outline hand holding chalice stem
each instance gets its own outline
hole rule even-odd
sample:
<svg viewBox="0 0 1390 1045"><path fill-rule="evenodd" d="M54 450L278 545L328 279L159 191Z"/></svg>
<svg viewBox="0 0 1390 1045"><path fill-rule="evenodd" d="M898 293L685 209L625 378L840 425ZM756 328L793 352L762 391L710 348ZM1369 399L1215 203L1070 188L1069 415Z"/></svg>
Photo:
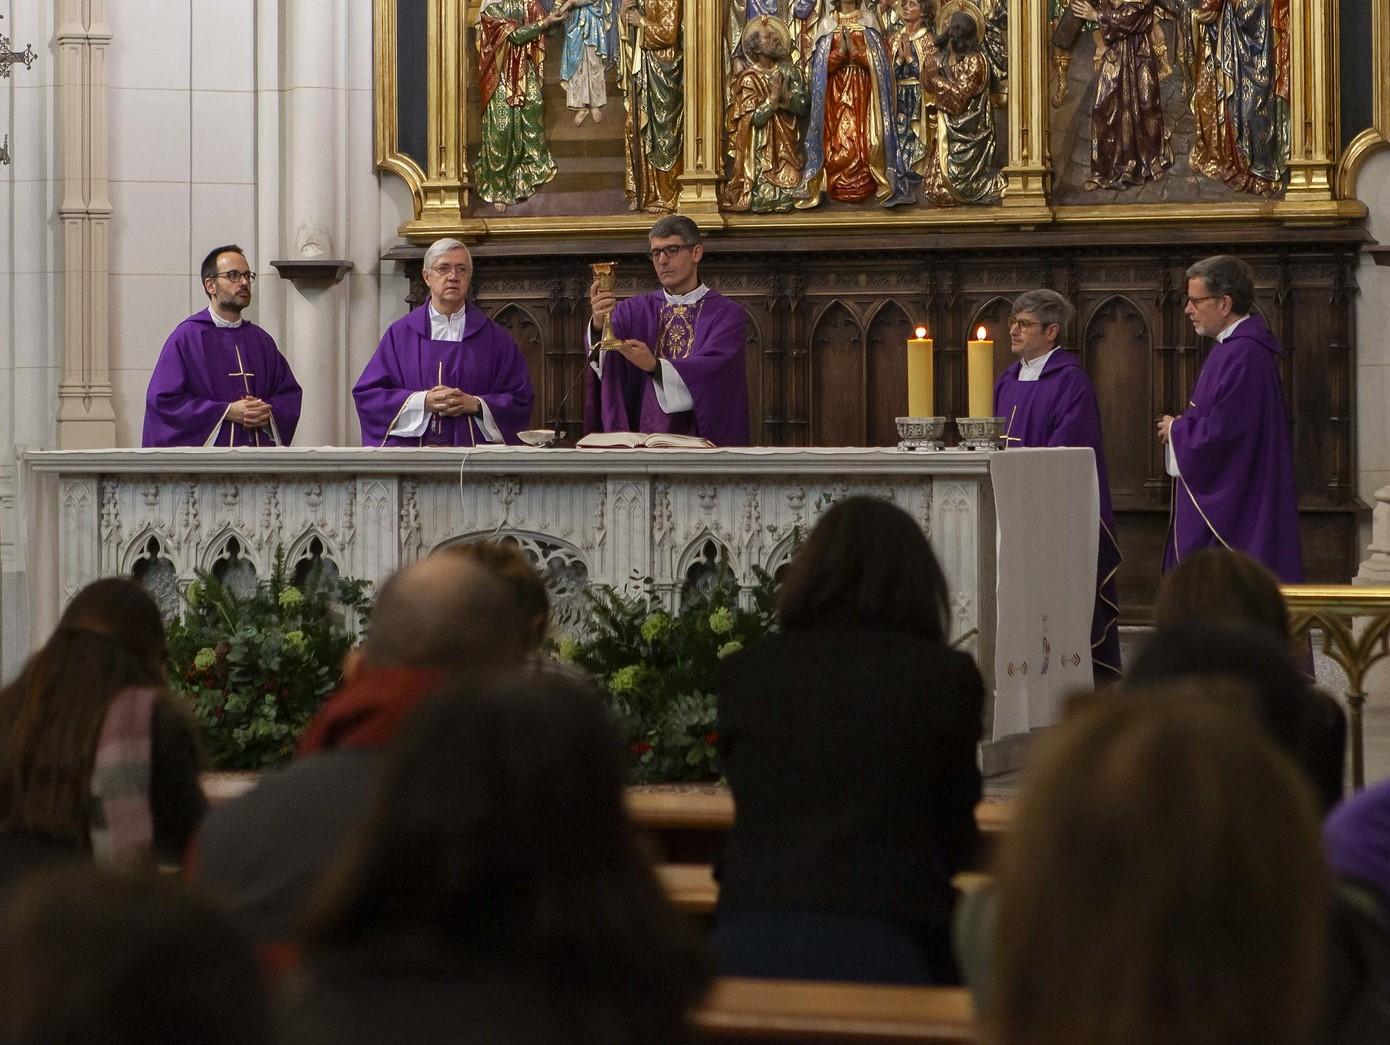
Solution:
<svg viewBox="0 0 1390 1045"><path fill-rule="evenodd" d="M623 343L614 336L611 325L611 315L616 303L615 289L616 283L616 261L593 263L591 267L594 275L594 280L590 288L590 300L593 326L601 328L601 338L594 347L605 350L615 349Z"/></svg>

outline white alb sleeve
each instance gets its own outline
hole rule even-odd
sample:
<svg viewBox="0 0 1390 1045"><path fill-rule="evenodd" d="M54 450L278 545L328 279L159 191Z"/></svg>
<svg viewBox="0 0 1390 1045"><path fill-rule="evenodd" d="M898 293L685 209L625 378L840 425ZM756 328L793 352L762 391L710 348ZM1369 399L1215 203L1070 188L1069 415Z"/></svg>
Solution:
<svg viewBox="0 0 1390 1045"><path fill-rule="evenodd" d="M413 437L423 435L432 416L425 408L426 392L420 391L411 394L400 411L395 422L388 432L388 436Z"/></svg>
<svg viewBox="0 0 1390 1045"><path fill-rule="evenodd" d="M662 380L654 383L658 404L665 413L672 414L693 410L693 398L687 386L671 362L662 358L658 363L662 369Z"/></svg>

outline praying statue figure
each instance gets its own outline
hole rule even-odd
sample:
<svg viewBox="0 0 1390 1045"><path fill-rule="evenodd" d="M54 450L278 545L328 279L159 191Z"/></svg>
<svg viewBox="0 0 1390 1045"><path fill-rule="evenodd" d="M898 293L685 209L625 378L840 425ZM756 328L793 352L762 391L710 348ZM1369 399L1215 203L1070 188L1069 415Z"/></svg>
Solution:
<svg viewBox="0 0 1390 1045"><path fill-rule="evenodd" d="M483 113L481 139L474 181L479 197L501 209L530 197L556 174L544 130L542 94L545 30L563 20L569 1L547 15L539 0L491 0L482 7L477 33Z"/></svg>
<svg viewBox="0 0 1390 1045"><path fill-rule="evenodd" d="M606 79L607 70L617 61L619 50L614 0L566 0L565 43L562 55L560 75L565 88L567 107L575 112L574 121L577 127L589 116L596 123L602 119L602 111L607 102Z"/></svg>
<svg viewBox="0 0 1390 1045"><path fill-rule="evenodd" d="M876 197L884 207L912 202L914 179L900 156L894 117L896 98L893 71L875 12L861 0L833 0L816 27L809 77L812 102L806 141L806 157L798 195L798 208L816 207L825 195L832 201L861 202ZM797 19L807 19L816 0L798 0L792 12Z"/></svg>
<svg viewBox="0 0 1390 1045"><path fill-rule="evenodd" d="M936 37L936 54L929 55L923 71L923 87L934 99L939 111L931 156L927 165L923 194L927 202L941 207L984 202L1001 196L1005 181L996 161L996 134L990 92L991 71L981 45L982 27L977 15L964 5L950 14L944 33Z"/></svg>
<svg viewBox="0 0 1390 1045"><path fill-rule="evenodd" d="M725 122L730 161L729 176L721 195L721 205L733 211L780 212L790 211L795 203L794 189L800 184L802 159L796 120L807 112L809 104L804 82L790 60L790 33L784 22L771 16L758 16L746 25L741 38L741 51L749 65L731 80Z"/></svg>
<svg viewBox="0 0 1390 1045"><path fill-rule="evenodd" d="M631 210L668 213L675 210L679 192L678 178L682 170L684 99L681 29L682 0L623 0L620 17L623 24L623 85L626 96L624 145L625 155L625 192Z"/></svg>
<svg viewBox="0 0 1390 1045"><path fill-rule="evenodd" d="M1087 0L1072 0L1070 9L1076 16L1097 23L1101 46L1096 58L1097 84L1091 119L1091 171L1086 188L1121 189L1160 178L1173 161L1169 130L1164 121L1160 91L1161 62L1151 43L1158 10L1155 0L1097 0L1095 7Z"/></svg>
<svg viewBox="0 0 1390 1045"><path fill-rule="evenodd" d="M1193 17L1197 24L1194 42L1197 72L1192 108L1196 118L1196 133L1191 152L1192 167L1240 192L1273 195L1285 186L1289 143L1290 55L1290 0L1194 0Z"/></svg>

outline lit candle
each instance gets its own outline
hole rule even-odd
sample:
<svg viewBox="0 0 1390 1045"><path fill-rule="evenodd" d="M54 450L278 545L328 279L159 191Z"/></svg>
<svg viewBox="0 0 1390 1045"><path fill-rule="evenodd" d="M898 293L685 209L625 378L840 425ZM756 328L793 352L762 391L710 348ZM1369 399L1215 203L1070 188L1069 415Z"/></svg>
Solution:
<svg viewBox="0 0 1390 1045"><path fill-rule="evenodd" d="M908 417L934 417L934 386L933 341L926 336L926 327L916 327L916 337L907 340L907 350Z"/></svg>
<svg viewBox="0 0 1390 1045"><path fill-rule="evenodd" d="M993 393L994 387L993 342L985 337L987 331L983 325L976 330L976 339L968 341L967 349L968 403L970 417L993 417Z"/></svg>

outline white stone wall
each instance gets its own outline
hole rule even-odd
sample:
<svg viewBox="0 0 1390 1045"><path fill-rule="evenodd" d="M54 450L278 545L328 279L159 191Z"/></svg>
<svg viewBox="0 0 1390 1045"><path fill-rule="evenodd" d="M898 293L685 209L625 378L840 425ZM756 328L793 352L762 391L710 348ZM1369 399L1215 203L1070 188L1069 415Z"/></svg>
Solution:
<svg viewBox="0 0 1390 1045"><path fill-rule="evenodd" d="M181 319L207 304L196 273L205 251L225 241L242 245L260 276L250 317L277 338L307 390L299 444L356 443L358 430L347 392L386 323L404 312L405 280L393 271L381 273L378 257L410 214L410 196L398 179L380 177L373 169L372 4L354 0L265 0L229 7L219 0L111 3L110 126L112 221L110 278L112 379L119 446L139 445L148 377L166 335ZM300 289L281 279L269 261L298 256L300 227L323 228L331 238L331 255L353 260L354 270L339 286Z"/></svg>
<svg viewBox="0 0 1390 1045"><path fill-rule="evenodd" d="M1357 365L1356 383L1359 466L1358 489L1361 498L1369 504L1375 504L1375 491L1390 485L1390 340L1385 333L1390 323L1390 265L1377 266L1368 254L1363 260L1358 274L1359 294L1357 309ZM1370 209L1369 230L1372 237L1383 244L1390 244L1390 149L1383 148L1368 159L1358 177L1358 194Z"/></svg>

